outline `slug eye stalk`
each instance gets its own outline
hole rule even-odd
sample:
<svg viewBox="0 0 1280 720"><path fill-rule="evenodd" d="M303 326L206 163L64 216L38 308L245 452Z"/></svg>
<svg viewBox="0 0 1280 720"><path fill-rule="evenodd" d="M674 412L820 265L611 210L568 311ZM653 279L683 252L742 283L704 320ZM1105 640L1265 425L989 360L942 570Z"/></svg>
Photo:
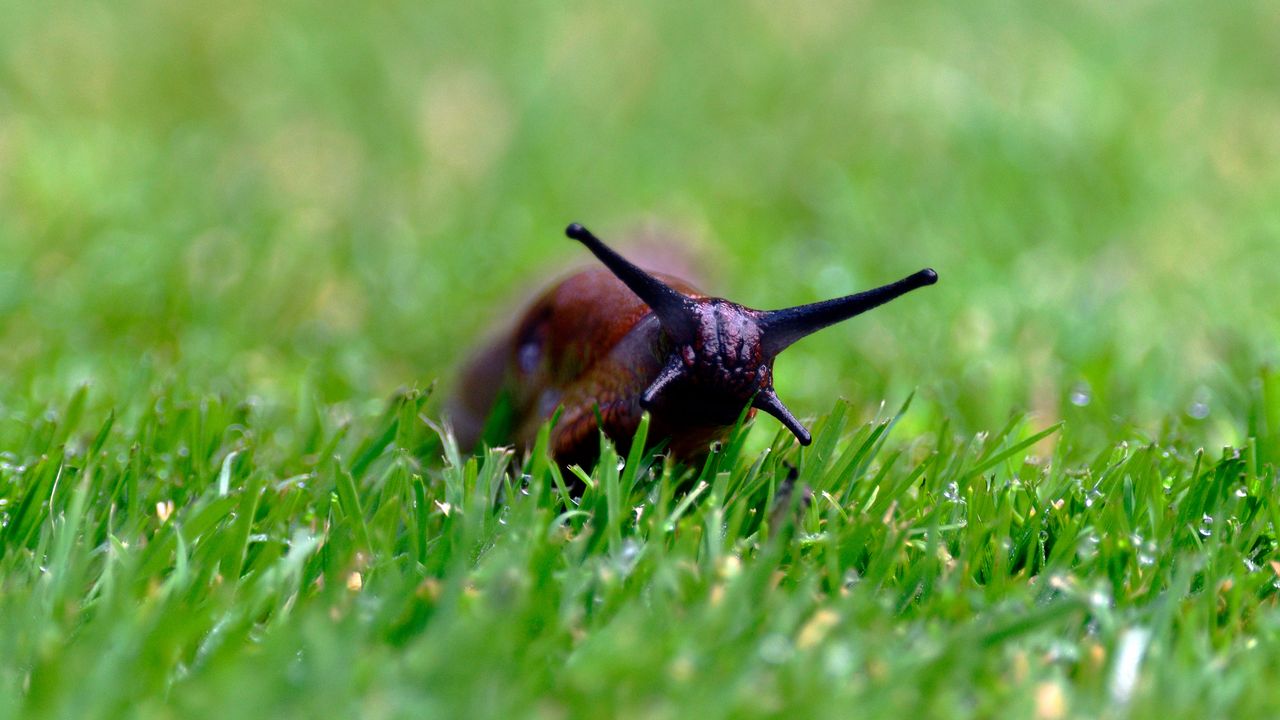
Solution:
<svg viewBox="0 0 1280 720"><path fill-rule="evenodd" d="M871 290L820 302L762 313L759 322L761 326L765 353L774 357L795 342L822 329L849 319L882 305L916 289L935 284L939 278L933 269L926 268L892 283Z"/></svg>
<svg viewBox="0 0 1280 720"><path fill-rule="evenodd" d="M581 224L573 223L566 228L566 236L582 243L620 280L653 310L665 330L675 339L691 337L696 319L695 301L675 290L624 258L607 246Z"/></svg>
<svg viewBox="0 0 1280 720"><path fill-rule="evenodd" d="M616 253L582 225L575 223L567 227L566 236L582 243L622 282L650 307L675 347L659 373L638 400L642 408L658 408L666 397L677 392L694 394L718 416L735 413L747 402L776 418L793 433L802 445L808 445L812 437L780 400L772 386L772 365L778 354L803 337L867 311L917 289L937 283L937 272L928 268L889 284L859 293L815 303L770 311L755 310L720 298L692 298L677 291Z"/></svg>

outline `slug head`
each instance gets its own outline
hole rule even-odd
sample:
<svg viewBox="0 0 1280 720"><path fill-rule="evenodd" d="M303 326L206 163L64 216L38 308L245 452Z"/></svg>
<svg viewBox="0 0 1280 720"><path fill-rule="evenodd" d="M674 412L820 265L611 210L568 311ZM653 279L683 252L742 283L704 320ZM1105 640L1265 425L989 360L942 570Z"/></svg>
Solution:
<svg viewBox="0 0 1280 720"><path fill-rule="evenodd" d="M659 375L641 395L640 405L647 410L666 402L721 424L731 424L747 402L780 420L804 446L812 441L809 433L781 402L772 385L772 366L777 355L796 341L820 329L855 316L920 287L935 284L938 275L929 268L877 289L817 303L772 311L755 310L721 298L693 298L680 293L617 254L581 225L575 223L567 227L565 235L584 244L610 271L650 307L672 344L672 351Z"/></svg>

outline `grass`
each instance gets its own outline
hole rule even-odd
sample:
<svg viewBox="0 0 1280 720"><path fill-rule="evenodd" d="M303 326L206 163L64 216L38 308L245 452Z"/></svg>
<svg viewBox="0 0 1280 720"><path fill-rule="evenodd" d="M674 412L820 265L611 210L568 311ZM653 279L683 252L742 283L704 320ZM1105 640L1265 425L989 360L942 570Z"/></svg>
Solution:
<svg viewBox="0 0 1280 720"><path fill-rule="evenodd" d="M736 3L726 6L394 2L356 8L314 0L177 5L153 0L0 2L0 501L0 717L400 716L669 717L1214 717L1276 714L1280 432L1280 73L1275 14L1268 4ZM776 366L778 392L815 431L815 445L801 451L763 417L696 468L638 456L602 464L579 503L565 498L568 475L540 452L458 455L439 409L467 349L505 322L537 287L589 259L559 231L576 219L622 247L637 233L658 232L687 247L707 290L759 308L801 304L937 267L940 284L791 348Z"/></svg>
<svg viewBox="0 0 1280 720"><path fill-rule="evenodd" d="M742 428L699 468L682 468L637 451L621 463L608 445L579 502L565 499L562 471L539 450L523 461L504 448L466 458L424 413L426 393L404 392L378 417L343 423L316 408L285 435L260 410L170 390L158 393L137 417L82 418L83 392L34 425L6 425L4 446L23 448L0 467L4 525L0 577L0 714L25 717L314 716L578 716L842 717L855 708L862 716L1191 717L1271 714L1280 699L1267 688L1280 656L1280 564L1274 560L1279 513L1274 440L1211 454L1179 442L1118 443L1077 464L1066 460L1071 428L1012 420L998 432L961 438L945 427L905 438L897 426L907 410L861 423L845 403L818 422L812 447L802 450L781 432L763 453L745 449L752 427ZM1273 384L1261 409L1273 417L1280 409Z"/></svg>

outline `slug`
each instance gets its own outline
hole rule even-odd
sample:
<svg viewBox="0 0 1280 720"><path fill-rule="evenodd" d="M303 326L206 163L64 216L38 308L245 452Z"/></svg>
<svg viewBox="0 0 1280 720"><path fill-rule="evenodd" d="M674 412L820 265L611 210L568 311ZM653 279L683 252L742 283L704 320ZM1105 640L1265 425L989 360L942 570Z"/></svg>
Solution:
<svg viewBox="0 0 1280 720"><path fill-rule="evenodd" d="M531 447L542 423L560 412L551 434L551 451L558 462L589 466L597 454L600 429L625 452L645 410L651 414L651 441L669 440L668 452L683 460L704 457L712 442L725 438L748 403L750 418L759 409L778 419L805 446L811 435L780 400L773 386L772 368L777 355L801 338L937 281L935 271L927 268L882 287L826 301L766 312L704 294L680 278L644 271L605 245L583 226L575 223L565 233L591 251L605 267L580 271L546 290L518 319L513 329L477 353L463 368L458 390L447 407L460 445L466 450L480 441Z"/></svg>

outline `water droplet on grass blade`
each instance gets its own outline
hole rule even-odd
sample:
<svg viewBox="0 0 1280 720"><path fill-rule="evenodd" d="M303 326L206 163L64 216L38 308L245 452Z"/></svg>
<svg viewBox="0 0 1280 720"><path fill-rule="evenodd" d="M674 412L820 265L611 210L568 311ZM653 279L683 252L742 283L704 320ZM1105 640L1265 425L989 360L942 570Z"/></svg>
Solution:
<svg viewBox="0 0 1280 720"><path fill-rule="evenodd" d="M959 492L958 483L953 481L949 483L944 490L943 495L944 499L952 503L959 504L965 504L965 500L961 497Z"/></svg>
<svg viewBox="0 0 1280 720"><path fill-rule="evenodd" d="M1202 521L1200 526L1198 532L1202 537L1207 538L1212 535L1212 525L1214 521L1211 515L1206 514L1202 516Z"/></svg>
<svg viewBox="0 0 1280 720"><path fill-rule="evenodd" d="M624 540L618 551L613 558L613 564L616 571L620 576L625 577L629 575L635 567L641 556L642 545L634 539L629 538Z"/></svg>
<svg viewBox="0 0 1280 720"><path fill-rule="evenodd" d="M1071 404L1077 407L1086 407L1091 401L1091 389L1088 383L1082 381L1075 384L1070 391L1069 398Z"/></svg>
<svg viewBox="0 0 1280 720"><path fill-rule="evenodd" d="M1085 502L1086 508L1092 508L1095 503L1103 497L1102 493L1096 485L1086 493Z"/></svg>
<svg viewBox="0 0 1280 720"><path fill-rule="evenodd" d="M859 583L861 579L860 573L855 568L850 568L843 574L843 588L847 590L851 589Z"/></svg>
<svg viewBox="0 0 1280 720"><path fill-rule="evenodd" d="M1200 420L1206 418L1210 413L1210 402L1211 398L1210 391L1204 387L1200 387L1194 393L1191 401L1186 411L1187 414L1194 419Z"/></svg>
<svg viewBox="0 0 1280 720"><path fill-rule="evenodd" d="M1092 559L1097 553L1097 547L1099 539L1096 533L1090 532L1081 535L1077 547L1077 554L1080 559L1086 561Z"/></svg>

